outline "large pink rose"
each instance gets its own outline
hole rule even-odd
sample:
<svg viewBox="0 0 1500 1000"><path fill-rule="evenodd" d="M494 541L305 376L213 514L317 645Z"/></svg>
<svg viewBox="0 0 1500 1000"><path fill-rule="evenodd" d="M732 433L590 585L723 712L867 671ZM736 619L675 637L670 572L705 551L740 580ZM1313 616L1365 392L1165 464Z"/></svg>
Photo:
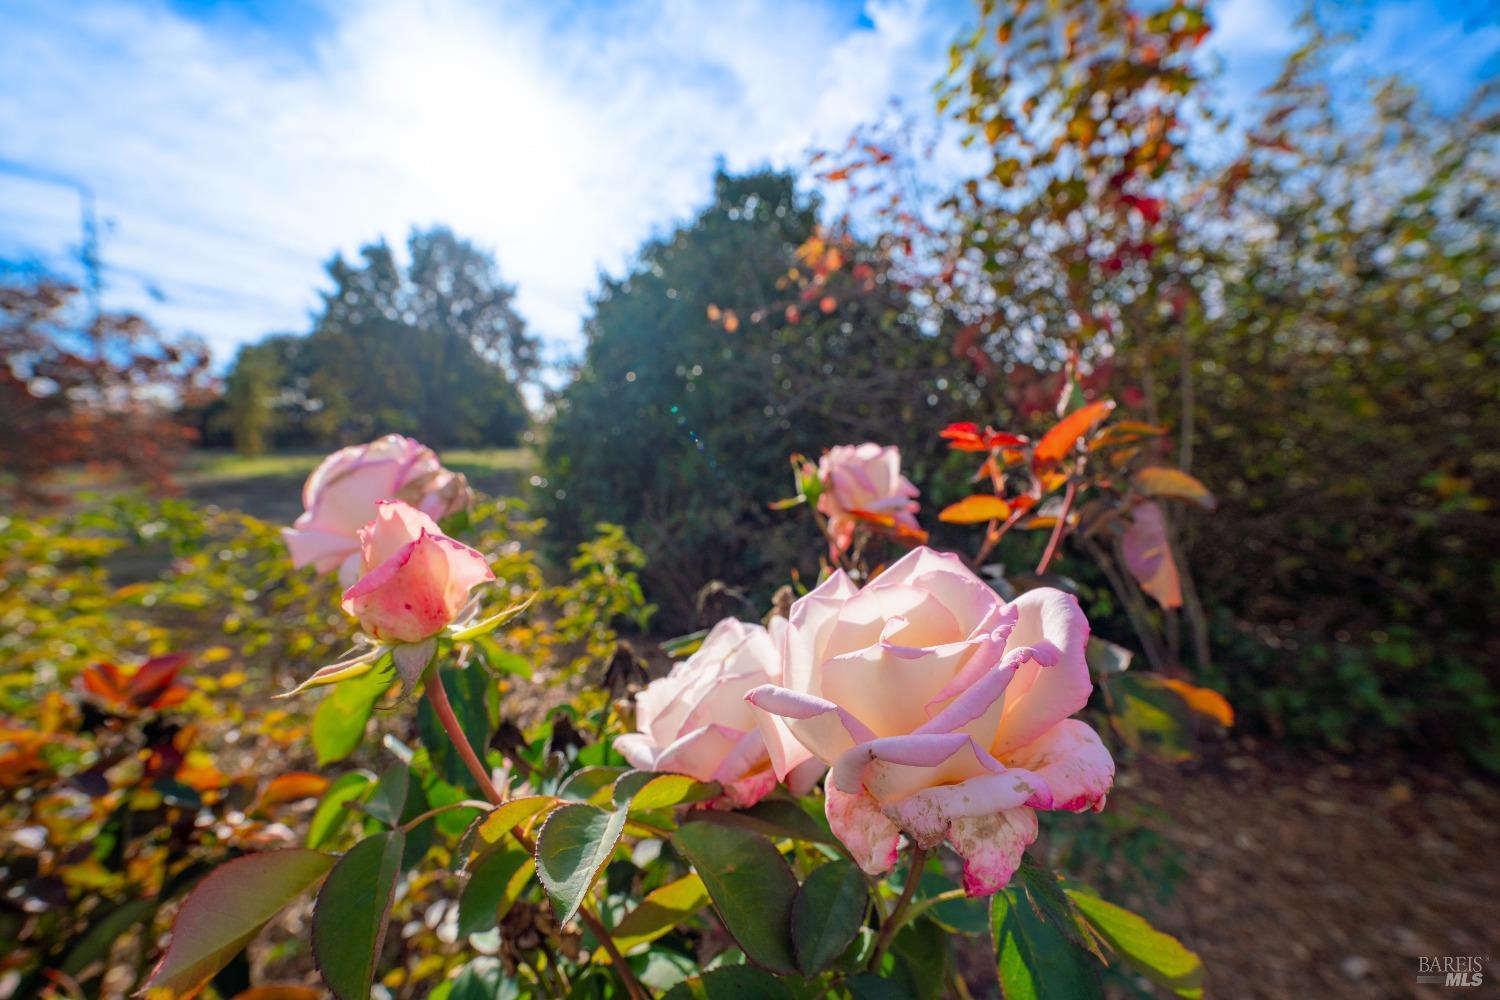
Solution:
<svg viewBox="0 0 1500 1000"><path fill-rule="evenodd" d="M469 602L469 592L478 584L495 579L484 557L477 551L443 534L431 517L404 502L388 500L377 503L375 519L358 531L361 548L361 574L357 582L343 593L343 610L358 618L365 631L379 641L413 644L432 637L454 621Z"/></svg>
<svg viewBox="0 0 1500 1000"><path fill-rule="evenodd" d="M777 785L754 709L744 700L748 691L778 678L778 646L766 628L729 618L716 624L695 654L675 665L669 674L650 683L636 697L637 732L619 737L613 745L633 767L642 770L683 773L702 781L720 781L731 804L742 807L755 803Z"/></svg>
<svg viewBox="0 0 1500 1000"><path fill-rule="evenodd" d="M339 571L341 583L347 587L358 573L360 552L359 530L375 517L377 501L395 499L406 501L436 520L465 507L471 494L463 476L442 468L434 451L414 440L393 433L368 444L344 448L326 457L309 476L302 491L305 511L283 534L295 566L313 564L319 572Z"/></svg>
<svg viewBox="0 0 1500 1000"><path fill-rule="evenodd" d="M900 453L896 447L867 443L832 447L819 460L818 473L822 488L816 508L828 518L831 549L835 555L849 549L856 527L861 523L878 524L887 519L899 530L918 534L921 530L915 516L919 507L914 498L920 494L917 488L900 474Z"/></svg>
<svg viewBox="0 0 1500 1000"><path fill-rule="evenodd" d="M1113 761L1091 726L1068 717L1086 705L1092 686L1083 652L1090 628L1075 598L1053 588L1030 591L1007 605L954 555L917 547L860 590L840 571L792 605L782 648L783 684L758 687L746 697L758 709L775 771L783 777L812 757L831 765L825 806L832 829L870 875L887 871L895 862L902 832L926 849L946 839L964 859L964 887L970 895L992 894L1007 883L1037 832L1036 809L1100 809L1114 777Z"/></svg>

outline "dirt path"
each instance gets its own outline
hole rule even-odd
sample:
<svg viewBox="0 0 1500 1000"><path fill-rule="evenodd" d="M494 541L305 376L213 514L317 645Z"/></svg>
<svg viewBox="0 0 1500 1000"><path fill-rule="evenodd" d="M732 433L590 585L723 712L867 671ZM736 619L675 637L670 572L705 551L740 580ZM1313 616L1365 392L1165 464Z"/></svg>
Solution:
<svg viewBox="0 0 1500 1000"><path fill-rule="evenodd" d="M1191 767L1140 766L1117 795L1137 796L1163 810L1172 820L1161 833L1181 851L1186 874L1168 904L1143 907L1161 928L1178 935L1202 955L1209 973L1209 996L1222 998L1407 997L1500 996L1500 787L1462 772L1414 771L1399 760L1266 759L1244 744ZM1417 984L1420 956L1479 956L1484 967L1484 985L1467 989Z"/></svg>

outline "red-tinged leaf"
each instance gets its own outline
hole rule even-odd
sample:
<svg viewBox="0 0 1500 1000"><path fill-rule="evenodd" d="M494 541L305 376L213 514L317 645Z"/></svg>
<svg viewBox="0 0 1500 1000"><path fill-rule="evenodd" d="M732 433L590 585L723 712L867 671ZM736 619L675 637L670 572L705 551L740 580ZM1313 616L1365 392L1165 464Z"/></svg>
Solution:
<svg viewBox="0 0 1500 1000"><path fill-rule="evenodd" d="M328 785L327 779L318 774L310 772L291 772L276 777L269 783L261 794L252 812L278 804L302 799L322 796Z"/></svg>
<svg viewBox="0 0 1500 1000"><path fill-rule="evenodd" d="M1130 515L1130 523L1121 540L1122 555L1127 569L1145 592L1165 608L1172 609L1182 607L1182 596L1179 573L1166 536L1164 514L1157 504L1146 502L1135 506Z"/></svg>
<svg viewBox="0 0 1500 1000"><path fill-rule="evenodd" d="M118 667L110 663L99 663L91 666L80 674L76 683L85 693L105 702L115 704L122 702L125 697L125 681Z"/></svg>
<svg viewBox="0 0 1500 1000"><path fill-rule="evenodd" d="M842 181L847 179L850 172L848 168L841 168L835 170L829 171L821 175L821 179L828 181Z"/></svg>
<svg viewBox="0 0 1500 1000"><path fill-rule="evenodd" d="M832 296L824 296L819 302L819 309L825 314L832 314L837 308L838 304L836 299Z"/></svg>
<svg viewBox="0 0 1500 1000"><path fill-rule="evenodd" d="M1005 520L1011 515L1011 508L1004 499L992 494L975 494L948 506L939 514L939 519L945 523L962 524L973 524L996 520Z"/></svg>
<svg viewBox="0 0 1500 1000"><path fill-rule="evenodd" d="M1148 496L1177 498L1195 502L1210 510L1216 506L1215 498L1198 479L1178 469L1162 466L1154 466L1139 470L1134 479L1134 486Z"/></svg>
<svg viewBox="0 0 1500 1000"><path fill-rule="evenodd" d="M1190 709L1213 719L1226 728L1232 726L1234 721L1234 712L1232 706L1222 694L1210 688L1196 686L1175 678L1160 678L1161 685L1176 693Z"/></svg>
<svg viewBox="0 0 1500 1000"><path fill-rule="evenodd" d="M1050 429L1038 442L1033 453L1033 465L1040 467L1057 462L1069 454L1081 438L1106 417L1115 408L1112 400L1100 400L1088 404L1070 413Z"/></svg>
<svg viewBox="0 0 1500 1000"><path fill-rule="evenodd" d="M976 423L970 422L959 422L951 424L939 432L939 436L949 442L949 447L955 450L978 452L987 450L983 437Z"/></svg>
<svg viewBox="0 0 1500 1000"><path fill-rule="evenodd" d="M299 985L283 984L255 987L236 994L233 1000L320 1000L323 994L319 989Z"/></svg>
<svg viewBox="0 0 1500 1000"><path fill-rule="evenodd" d="M281 909L317 882L333 867L336 857L305 849L288 849L248 855L220 865L203 878L186 897L175 918L168 947L145 987L174 995L188 995L201 988L231 960Z"/></svg>
<svg viewBox="0 0 1500 1000"><path fill-rule="evenodd" d="M168 695L179 672L189 662L186 654L178 653L154 658L145 662L131 675L126 686L126 695L130 703L138 708L159 707L158 701ZM179 702L187 696L187 690L183 687L173 703Z"/></svg>

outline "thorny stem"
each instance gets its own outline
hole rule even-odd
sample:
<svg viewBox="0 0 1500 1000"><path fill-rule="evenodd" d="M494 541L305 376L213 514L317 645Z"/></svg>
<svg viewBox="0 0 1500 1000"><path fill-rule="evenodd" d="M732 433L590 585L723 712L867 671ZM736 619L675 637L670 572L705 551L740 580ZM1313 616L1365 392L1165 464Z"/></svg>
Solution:
<svg viewBox="0 0 1500 1000"><path fill-rule="evenodd" d="M497 806L505 802L504 797L494 785L487 770L473 750L464 734L438 675L435 673L426 685L426 694L448 737L490 803ZM609 955L615 968L632 1000L649 1000L649 995L639 983L599 918L585 905L579 909L578 916L589 928ZM511 831L521 846L529 853L535 855L535 844L518 825Z"/></svg>
<svg viewBox="0 0 1500 1000"><path fill-rule="evenodd" d="M904 922L905 912L915 893L926 859L927 851L913 844L912 848L910 869L900 897L894 909L883 923L877 936L870 960L867 966L867 971L874 971L878 969L879 963L896 932Z"/></svg>

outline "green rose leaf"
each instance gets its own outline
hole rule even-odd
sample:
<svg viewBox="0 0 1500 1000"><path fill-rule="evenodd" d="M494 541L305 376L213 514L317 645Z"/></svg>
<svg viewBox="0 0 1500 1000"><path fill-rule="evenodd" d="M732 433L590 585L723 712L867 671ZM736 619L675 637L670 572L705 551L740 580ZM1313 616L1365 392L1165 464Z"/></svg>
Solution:
<svg viewBox="0 0 1500 1000"><path fill-rule="evenodd" d="M220 865L203 878L186 897L175 918L169 946L145 987L175 994L189 994L199 989L224 967L280 910L325 875L337 860L332 856L305 849L288 849L248 855Z"/></svg>
<svg viewBox="0 0 1500 1000"><path fill-rule="evenodd" d="M649 892L637 907L624 917L610 934L621 954L628 954L632 949L661 937L701 910L710 900L702 879L695 872ZM594 953L593 962L607 965L611 960L607 951L601 947Z"/></svg>
<svg viewBox="0 0 1500 1000"><path fill-rule="evenodd" d="M1013 886L994 894L991 905L991 927L1001 985L1007 1000L1068 1000L1103 997L1094 959L1069 942L1061 930L1043 921L1024 898L1022 890Z"/></svg>
<svg viewBox="0 0 1500 1000"><path fill-rule="evenodd" d="M774 972L789 975L797 971L790 930L793 903L798 891L798 882L784 858L769 840L752 831L706 823L688 823L671 837L679 852L690 861L703 880L727 929L752 961Z"/></svg>
<svg viewBox="0 0 1500 1000"><path fill-rule="evenodd" d="M533 857L520 847L506 846L486 853L476 863L459 899L458 932L463 936L492 929L507 913L529 881L535 869Z"/></svg>
<svg viewBox="0 0 1500 1000"><path fill-rule="evenodd" d="M314 907L312 929L312 951L320 973L332 993L341 1000L367 1000L386 930L406 839L405 832L396 829L365 838L339 859L319 892Z"/></svg>
<svg viewBox="0 0 1500 1000"><path fill-rule="evenodd" d="M840 860L821 865L809 875L794 899L791 915L791 931L798 964L804 975L815 976L843 953L854 939L865 919L869 901L867 882L858 867L848 861Z"/></svg>
<svg viewBox="0 0 1500 1000"><path fill-rule="evenodd" d="M365 804L365 812L388 827L397 825L407 803L411 782L409 766L402 760L389 765L381 775Z"/></svg>
<svg viewBox="0 0 1500 1000"><path fill-rule="evenodd" d="M376 783L374 777L366 771L353 771L340 776L329 785L309 822L306 846L315 849L330 841L343 827L351 812L346 803L362 801Z"/></svg>
<svg viewBox="0 0 1500 1000"><path fill-rule="evenodd" d="M611 812L586 804L570 804L557 809L549 815L538 834L535 855L538 875L556 910L559 921L565 923L575 915L595 880L613 854L626 820L626 810L618 809Z"/></svg>
<svg viewBox="0 0 1500 1000"><path fill-rule="evenodd" d="M792 994L782 982L766 972L751 966L739 965L722 967L679 983L666 994L664 1000L791 1000Z"/></svg>
<svg viewBox="0 0 1500 1000"><path fill-rule="evenodd" d="M376 703L391 685L392 677L386 671L373 671L333 687L322 699L314 713L311 725L311 740L320 766L341 760L349 756L360 744Z"/></svg>
<svg viewBox="0 0 1500 1000"><path fill-rule="evenodd" d="M494 844L508 836L513 828L559 805L559 800L550 796L523 796L510 799L498 806L485 816L478 829L478 835L487 843Z"/></svg>
<svg viewBox="0 0 1500 1000"><path fill-rule="evenodd" d="M612 795L615 806L629 806L630 813L640 813L704 801L722 793L722 788L717 782L702 782L683 774L643 772L635 771L624 774L615 783Z"/></svg>
<svg viewBox="0 0 1500 1000"><path fill-rule="evenodd" d="M1203 967L1200 958L1174 937L1157 930L1139 915L1084 891L1070 888L1064 891L1082 916L1112 950L1153 981L1182 997L1194 1000L1203 996Z"/></svg>

